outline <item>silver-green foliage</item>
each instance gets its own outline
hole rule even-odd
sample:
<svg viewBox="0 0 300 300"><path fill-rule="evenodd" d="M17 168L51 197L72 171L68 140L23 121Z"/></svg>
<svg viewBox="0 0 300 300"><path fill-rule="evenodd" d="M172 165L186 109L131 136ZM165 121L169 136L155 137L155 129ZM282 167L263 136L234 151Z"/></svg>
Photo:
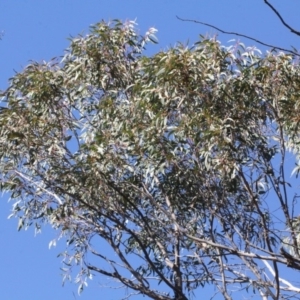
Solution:
<svg viewBox="0 0 300 300"><path fill-rule="evenodd" d="M0 118L0 150L1 190L9 191L14 201L12 215L19 217L19 228L35 225L38 232L43 224L49 223L67 239L67 251L61 254L64 258L65 279L69 278L69 269L75 265L79 266L77 281L81 290L90 276L97 273L113 278L135 291L154 299L188 299L191 293L210 284L214 285L225 299L233 299L236 289L255 291L264 299L286 299L300 290L282 278L281 271L286 265L295 269L300 268L300 261L298 248L299 234L295 212L300 211L296 204L297 195L291 197L287 192L288 184L284 172L286 148L299 152L300 68L296 59L283 53L269 52L263 57L257 49L238 44L226 48L214 39L202 38L192 48L180 45L148 57L143 53L145 44L150 41L156 42L153 28L142 37L136 33L133 22L123 23L116 21L109 24L102 22L92 26L90 35L73 38L69 48L61 61L56 59L48 63L32 63L11 79L9 88L4 92ZM282 253L293 255L292 264ZM107 242L104 250L99 238Z"/></svg>

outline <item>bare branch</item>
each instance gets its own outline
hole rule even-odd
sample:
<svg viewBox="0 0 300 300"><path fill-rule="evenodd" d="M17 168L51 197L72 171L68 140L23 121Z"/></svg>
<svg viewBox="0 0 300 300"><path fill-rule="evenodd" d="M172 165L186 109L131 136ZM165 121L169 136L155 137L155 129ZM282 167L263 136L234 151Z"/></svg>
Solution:
<svg viewBox="0 0 300 300"><path fill-rule="evenodd" d="M178 16L176 16L179 20L187 22L193 22L195 23L204 25L217 30L218 31L225 34L234 35L238 36L243 37L256 42L264 46L274 49L282 51L298 56L300 56L300 54L294 51L284 48L265 43L255 38L240 33L227 31L221 29L213 25L203 22L191 19L184 19Z"/></svg>
<svg viewBox="0 0 300 300"><path fill-rule="evenodd" d="M289 287L279 287L282 289L287 289L295 292L300 293L300 288L298 288L294 286L289 282L286 280L279 277L278 280ZM262 261L266 266L272 275L275 277L276 275L274 271L268 262L264 260L262 260Z"/></svg>
<svg viewBox="0 0 300 300"><path fill-rule="evenodd" d="M123 276L115 269L114 268L114 272L109 272L99 268L91 265L87 265L88 269L99 273L112 278L116 278L125 285L134 290L140 291L144 294L148 296L153 299L164 300L171 300L171 298L166 296L160 295L158 293L154 292L149 289L144 289L140 284L136 284L132 282L134 281L128 279Z"/></svg>
<svg viewBox="0 0 300 300"><path fill-rule="evenodd" d="M300 31L298 31L293 28L288 24L285 21L281 15L278 11L279 10L276 10L274 6L267 1L269 0L264 0L265 4L269 6L274 13L276 14L284 26L287 28L293 33L299 36L300 36Z"/></svg>
<svg viewBox="0 0 300 300"><path fill-rule="evenodd" d="M198 242L205 245L205 244L213 247L217 249L222 249L229 252L230 254L234 254L240 257L246 257L256 259L274 261L284 264L286 264L285 260L281 258L281 255L274 256L265 256L254 253L250 253L235 249L231 248L231 247L215 243L212 242L207 240L198 238L194 236L188 234L184 234L188 237L196 242Z"/></svg>

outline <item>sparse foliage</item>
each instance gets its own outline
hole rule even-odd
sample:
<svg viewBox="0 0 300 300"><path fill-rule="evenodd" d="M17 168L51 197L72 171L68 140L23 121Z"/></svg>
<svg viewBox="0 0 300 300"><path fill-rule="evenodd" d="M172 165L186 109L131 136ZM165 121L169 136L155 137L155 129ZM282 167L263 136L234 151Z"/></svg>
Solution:
<svg viewBox="0 0 300 300"><path fill-rule="evenodd" d="M33 63L12 78L8 89L4 92L0 117L0 151L1 189L10 192L14 202L12 215L19 218L19 229L32 225L39 231L44 223L49 223L67 239L67 250L63 253L65 278L69 278L71 268L77 265L79 270L76 280L81 291L93 273L111 277L132 290L153 299L188 299L196 291L212 284L225 299L241 298L237 290L256 292L263 299L296 299L300 288L283 277L287 268L298 274L300 267L299 244L299 207L296 194L286 176L287 149L292 150L297 159L299 151L300 71L298 60L291 55L272 51L263 56L257 49L238 44L225 47L214 39L202 38L192 48L182 45L148 56L143 52L146 42L156 41L153 28L141 37L136 33L133 22L123 23L116 21L110 24L102 22L92 27L89 35L72 39L70 47L61 61L55 60L48 63ZM297 164L293 174L298 175L300 168Z"/></svg>

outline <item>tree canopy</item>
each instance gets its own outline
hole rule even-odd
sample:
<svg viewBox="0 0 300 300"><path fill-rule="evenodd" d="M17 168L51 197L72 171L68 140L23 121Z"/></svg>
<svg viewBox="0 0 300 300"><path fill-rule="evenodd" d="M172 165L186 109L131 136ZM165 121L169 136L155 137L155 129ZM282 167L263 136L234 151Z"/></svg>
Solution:
<svg viewBox="0 0 300 300"><path fill-rule="evenodd" d="M276 51L270 51L263 55L258 49L237 43L225 48L214 38L202 37L192 46L180 44L150 56L144 50L149 41L156 42L155 29L151 28L143 37L138 35L134 22L115 21L110 23L101 22L92 26L90 34L73 38L63 58L41 63L34 62L10 79L10 85L2 94L0 113L0 178L1 190L9 192L14 202L11 215L19 218L18 229L33 225L38 232L47 222L67 240L66 252L60 254L64 260L64 279L69 279L73 266L78 272L76 279L81 291L86 284L89 277L98 274L114 279L136 293L156 300L187 299L199 289L212 284L224 299L235 299L234 291L256 292L262 299L297 298L300 288L285 278L287 268L297 275L300 269L300 221L297 191L286 178L287 157L299 157L300 74L299 57ZM300 168L296 163L293 173L297 176Z"/></svg>

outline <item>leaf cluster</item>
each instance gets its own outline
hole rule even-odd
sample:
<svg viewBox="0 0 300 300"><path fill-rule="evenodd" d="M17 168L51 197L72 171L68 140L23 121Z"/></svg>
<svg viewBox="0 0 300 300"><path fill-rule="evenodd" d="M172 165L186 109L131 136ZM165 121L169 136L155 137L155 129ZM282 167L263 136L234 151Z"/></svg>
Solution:
<svg viewBox="0 0 300 300"><path fill-rule="evenodd" d="M282 233L284 228L294 229L295 201L288 198L283 165L287 146L299 154L299 63L290 55L274 52L262 56L257 49L240 44L224 47L216 40L202 37L192 48L180 44L147 57L143 52L146 42L156 41L153 27L143 36L137 35L134 22L115 21L111 23L101 22L91 27L90 35L73 38L62 60L55 59L48 63L32 63L10 80L10 85L3 95L0 117L0 151L1 189L9 192L14 201L12 215L19 217L19 229L34 224L39 232L43 223L49 223L68 239L68 251L63 253L66 275L74 264L79 266L77 280L80 291L94 272L116 279L128 287L153 299L186 299L195 289L213 283L226 299L231 299L230 286L251 287L274 298L292 290L282 289L264 276L261 257L274 263L273 268L286 263L278 250L282 242L288 243L297 259L299 238L295 232L288 237ZM98 247L99 239L106 241L117 258ZM91 254L101 260L100 265L89 258ZM273 189L275 201L267 196ZM285 219L278 226L277 218ZM275 167L276 161L280 161L280 168ZM278 282L279 274L277 270L275 276Z"/></svg>

